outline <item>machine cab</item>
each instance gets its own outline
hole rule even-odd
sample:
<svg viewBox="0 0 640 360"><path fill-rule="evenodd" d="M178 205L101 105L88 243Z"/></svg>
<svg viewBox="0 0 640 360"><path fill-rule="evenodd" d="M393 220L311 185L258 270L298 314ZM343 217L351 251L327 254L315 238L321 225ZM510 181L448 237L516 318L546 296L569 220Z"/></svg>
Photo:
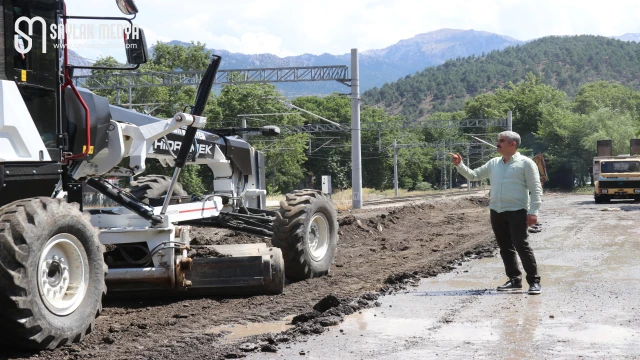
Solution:
<svg viewBox="0 0 640 360"><path fill-rule="evenodd" d="M58 101L60 92L60 45L56 40L52 40L47 36L50 26L58 22L58 12L61 8L61 1L51 0L3 0L3 13L4 35L2 48L4 61L4 67L0 69L0 77L4 80L15 81L41 138L52 159L59 159L59 152L57 134L64 132L60 120L60 106ZM21 54L17 49L25 50L30 47L30 51Z"/></svg>

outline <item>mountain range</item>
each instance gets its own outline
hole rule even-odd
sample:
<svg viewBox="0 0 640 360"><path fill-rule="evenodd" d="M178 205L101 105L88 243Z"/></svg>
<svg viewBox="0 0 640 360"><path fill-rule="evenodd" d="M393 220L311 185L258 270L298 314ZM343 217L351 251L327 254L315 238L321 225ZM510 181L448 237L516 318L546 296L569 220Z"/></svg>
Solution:
<svg viewBox="0 0 640 360"><path fill-rule="evenodd" d="M426 68L422 71L376 88L365 91L362 95L365 103L386 109L388 113L404 115L406 119L419 120L439 111L449 112L463 109L468 99L479 95L493 92L497 89L505 88L510 83L516 84L526 79L548 85L572 97L576 96L585 84L601 81L615 83L634 90L640 89L640 44L634 41L623 41L607 37L590 35L577 35L575 36L550 36L537 39L518 46L493 51L483 56L452 59L441 65Z"/></svg>
<svg viewBox="0 0 640 360"><path fill-rule="evenodd" d="M359 53L360 77L361 92L379 86L432 66L442 64L448 59L481 54L524 43L513 38L488 32L471 30L442 29L436 31L420 34L392 45L383 49L369 50ZM350 53L335 55L325 53L320 55L304 54L296 56L280 57L270 54L259 54L249 55L218 49L209 49L215 54L221 55L223 59L220 69L231 69L310 66L343 65L350 66ZM349 88L341 84L329 82L304 83L277 84L276 86L287 94L313 94L335 92L349 92ZM172 41L169 43L190 46L188 42Z"/></svg>
<svg viewBox="0 0 640 360"><path fill-rule="evenodd" d="M627 41L634 41L640 43L640 33L626 33L626 34L619 36L618 36L611 37L618 40Z"/></svg>
<svg viewBox="0 0 640 360"><path fill-rule="evenodd" d="M442 64L447 60L472 56L477 56L512 46L522 45L526 42L502 35L483 31L451 29L441 29L435 31L419 34L411 38L402 40L384 49L368 50L360 53L360 78L361 92L392 82L430 67ZM320 55L304 54L295 56L281 57L271 54L249 54L235 53L220 49L209 49L215 54L222 56L221 69L267 68L278 67L345 65L350 66L350 53L335 55L325 53ZM332 92L350 92L350 89L336 82L302 82L298 83L279 83L275 85L287 96L326 94ZM614 38L619 40L640 42L640 34L628 33ZM70 55L72 64L87 63L85 59L74 53ZM187 46L191 43L175 40L168 43Z"/></svg>

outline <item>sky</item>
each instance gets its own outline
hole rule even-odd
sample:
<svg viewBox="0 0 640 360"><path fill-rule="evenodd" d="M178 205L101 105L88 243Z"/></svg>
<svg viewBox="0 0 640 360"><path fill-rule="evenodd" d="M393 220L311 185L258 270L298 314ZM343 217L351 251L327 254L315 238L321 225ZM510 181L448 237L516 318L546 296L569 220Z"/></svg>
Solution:
<svg viewBox="0 0 640 360"><path fill-rule="evenodd" d="M137 0L136 4L140 12L134 22L144 30L148 45L174 40L204 42L207 47L249 54L270 53L283 57L307 53L319 55L323 53L344 54L357 47L360 51L384 48L419 34L446 28L485 31L506 35L522 41L552 35L571 35L588 34L608 36L618 36L627 33L640 33L640 1L636 0L374 0L324 0L320 1L286 0ZM67 0L67 15L122 16L113 0ZM104 48L72 48L88 59L95 59L103 55L111 55L124 60L124 50ZM78 40L75 45L82 46L83 41Z"/></svg>

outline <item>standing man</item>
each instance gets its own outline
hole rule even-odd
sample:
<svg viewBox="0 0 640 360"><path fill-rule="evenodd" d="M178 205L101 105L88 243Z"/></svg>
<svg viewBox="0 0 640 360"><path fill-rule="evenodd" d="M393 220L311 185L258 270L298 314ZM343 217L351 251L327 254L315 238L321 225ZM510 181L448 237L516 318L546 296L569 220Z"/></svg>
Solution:
<svg viewBox="0 0 640 360"><path fill-rule="evenodd" d="M471 181L477 181L482 179L489 178L491 183L490 200L490 221L495 234L507 275L509 279L505 284L497 287L497 291L508 291L522 289L522 274L518 267L517 256L518 254L526 274L526 279L530 287L528 293L532 295L541 293L540 278L538 274L536 261L532 250L527 240L528 236L527 228L537 223L537 215L542 202L542 189L539 173L535 162L527 157L520 154L517 150L521 143L521 138L516 132L506 131L499 134L497 146L497 152L503 156L494 158L473 171L463 164L461 154L450 154L453 163L461 175Z"/></svg>

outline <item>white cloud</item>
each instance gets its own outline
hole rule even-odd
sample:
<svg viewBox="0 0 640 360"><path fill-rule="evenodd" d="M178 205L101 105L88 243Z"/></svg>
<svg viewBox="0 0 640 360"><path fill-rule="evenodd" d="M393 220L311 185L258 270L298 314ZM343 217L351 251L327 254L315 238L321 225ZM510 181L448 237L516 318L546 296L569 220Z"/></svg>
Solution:
<svg viewBox="0 0 640 360"><path fill-rule="evenodd" d="M380 49L418 34L445 28L484 30L525 40L551 35L593 34L611 36L640 31L640 3L636 0L602 1L554 0L351 0L296 1L292 0L241 0L229 1L191 0L179 2L172 0L140 0L136 2L140 12L135 22L144 28L149 43L173 40L206 42L207 47L245 53L271 53L282 56L306 53L319 54L323 53L342 54L355 47L361 50ZM115 3L78 0L67 0L68 14L81 15L120 16Z"/></svg>

